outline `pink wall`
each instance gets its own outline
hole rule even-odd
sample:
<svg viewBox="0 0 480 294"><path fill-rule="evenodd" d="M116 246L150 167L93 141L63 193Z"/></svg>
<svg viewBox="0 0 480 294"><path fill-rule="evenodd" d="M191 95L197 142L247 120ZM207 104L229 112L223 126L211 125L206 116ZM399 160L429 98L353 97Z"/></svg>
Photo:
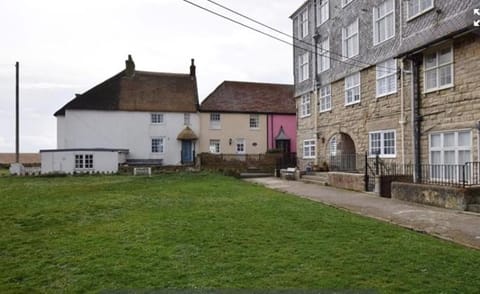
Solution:
<svg viewBox="0 0 480 294"><path fill-rule="evenodd" d="M281 126L282 126L286 134L291 140L290 146L292 152L296 152L296 115L268 115L267 118L268 132L267 130L268 142L268 148L271 149L275 148L275 138L278 134Z"/></svg>

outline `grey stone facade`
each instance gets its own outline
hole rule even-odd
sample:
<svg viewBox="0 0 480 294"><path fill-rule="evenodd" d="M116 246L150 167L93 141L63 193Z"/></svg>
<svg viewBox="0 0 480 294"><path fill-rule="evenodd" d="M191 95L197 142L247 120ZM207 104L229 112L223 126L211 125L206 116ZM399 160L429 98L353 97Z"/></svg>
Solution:
<svg viewBox="0 0 480 294"><path fill-rule="evenodd" d="M414 159L412 109L412 74L410 74L410 58L419 61L420 77L418 81L421 119L421 163L428 164L430 159L429 147L430 133L440 131L472 130L472 160L479 160L478 139L479 135L474 124L480 120L480 77L477 73L480 67L480 34L473 27L473 8L480 8L480 0L453 1L449 0L433 0L434 7L413 18L408 17L407 0L395 0L395 33L394 37L375 46L373 40L373 9L385 0L355 0L342 9L339 1L329 0L329 20L317 27L315 20L316 6L321 0L306 1L292 16L294 36L294 61L295 93L297 100L297 109L301 110L301 96L305 94L311 95L311 115L303 118L298 114L297 146L299 157L299 165L302 170L309 164L321 166L324 161L328 161L329 151L328 143L335 136L339 152L361 154L369 151L369 133L384 130L395 130L395 156L387 159L401 163L412 163ZM426 52L436 48L441 42L449 42L453 47L453 87L424 94L424 67L422 63ZM315 49L306 43L314 44L328 36L330 40L330 69L320 74L316 74L316 53L310 51L310 79L298 83L298 55ZM396 93L376 98L376 64L397 57L397 89ZM350 59L345 59L342 55L342 29L358 17L359 21L359 54ZM345 77L356 72L361 72L361 103L345 106ZM316 106L318 97L315 90L325 85L331 85L332 110L320 113ZM309 10L309 35L299 41L297 16L305 9ZM303 140L316 139L316 159L302 159ZM403 62L405 70L401 70Z"/></svg>

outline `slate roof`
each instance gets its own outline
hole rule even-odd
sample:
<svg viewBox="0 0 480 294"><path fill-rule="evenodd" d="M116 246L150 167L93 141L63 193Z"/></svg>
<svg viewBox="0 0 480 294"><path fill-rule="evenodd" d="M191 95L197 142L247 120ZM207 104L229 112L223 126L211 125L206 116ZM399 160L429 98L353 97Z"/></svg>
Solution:
<svg viewBox="0 0 480 294"><path fill-rule="evenodd" d="M277 114L296 114L296 109L294 97L294 85L245 82L225 81L215 89L202 103L199 111L206 112L250 113Z"/></svg>
<svg viewBox="0 0 480 294"><path fill-rule="evenodd" d="M125 70L73 99L55 113L54 116L61 116L65 115L65 110L73 109L80 110L132 111L167 112L196 112L198 107L198 95L196 77L189 74L161 73L156 72L136 71L133 77L128 77Z"/></svg>

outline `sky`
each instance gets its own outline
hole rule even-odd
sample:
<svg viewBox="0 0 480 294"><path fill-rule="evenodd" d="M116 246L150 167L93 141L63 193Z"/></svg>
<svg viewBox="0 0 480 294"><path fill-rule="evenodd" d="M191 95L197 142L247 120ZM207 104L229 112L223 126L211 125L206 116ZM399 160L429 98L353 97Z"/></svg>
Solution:
<svg viewBox="0 0 480 294"><path fill-rule="evenodd" d="M75 93L82 93L123 70L128 54L132 54L137 70L164 72L189 73L190 58L195 58L200 99L204 98L225 80L283 83L293 83L293 51L291 47L196 8L182 0L41 0L0 0L0 152L15 152L15 62L20 61L20 152L37 152L41 149L56 149L56 122L53 113L74 97ZM267 24L291 35L292 27L289 17L305 0L270 1L264 0L216 0L221 4ZM189 0L195 3L241 20L238 16L224 11L205 0ZM273 33L279 37L290 42L288 37Z"/></svg>

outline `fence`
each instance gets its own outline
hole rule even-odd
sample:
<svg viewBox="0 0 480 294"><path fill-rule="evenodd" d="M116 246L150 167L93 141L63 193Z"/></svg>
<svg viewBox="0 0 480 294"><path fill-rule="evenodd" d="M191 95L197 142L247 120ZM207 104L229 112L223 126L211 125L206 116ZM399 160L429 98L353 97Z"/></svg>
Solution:
<svg viewBox="0 0 480 294"><path fill-rule="evenodd" d="M198 155L200 159L202 169L229 171L236 173L244 172L250 170L254 170L260 172L264 172L273 173L279 163L279 159L284 155L281 153L253 154L220 154L202 153Z"/></svg>
<svg viewBox="0 0 480 294"><path fill-rule="evenodd" d="M329 157L329 171L335 171L361 173L365 174L365 191L372 191L375 184L375 177L388 177L392 179L395 177L400 177L404 180L409 177L413 178L417 170L421 171L416 176L418 183L464 187L480 185L480 162L468 162L464 164L422 164L417 166L413 164L402 164L377 157L372 157L367 154L341 154Z"/></svg>

